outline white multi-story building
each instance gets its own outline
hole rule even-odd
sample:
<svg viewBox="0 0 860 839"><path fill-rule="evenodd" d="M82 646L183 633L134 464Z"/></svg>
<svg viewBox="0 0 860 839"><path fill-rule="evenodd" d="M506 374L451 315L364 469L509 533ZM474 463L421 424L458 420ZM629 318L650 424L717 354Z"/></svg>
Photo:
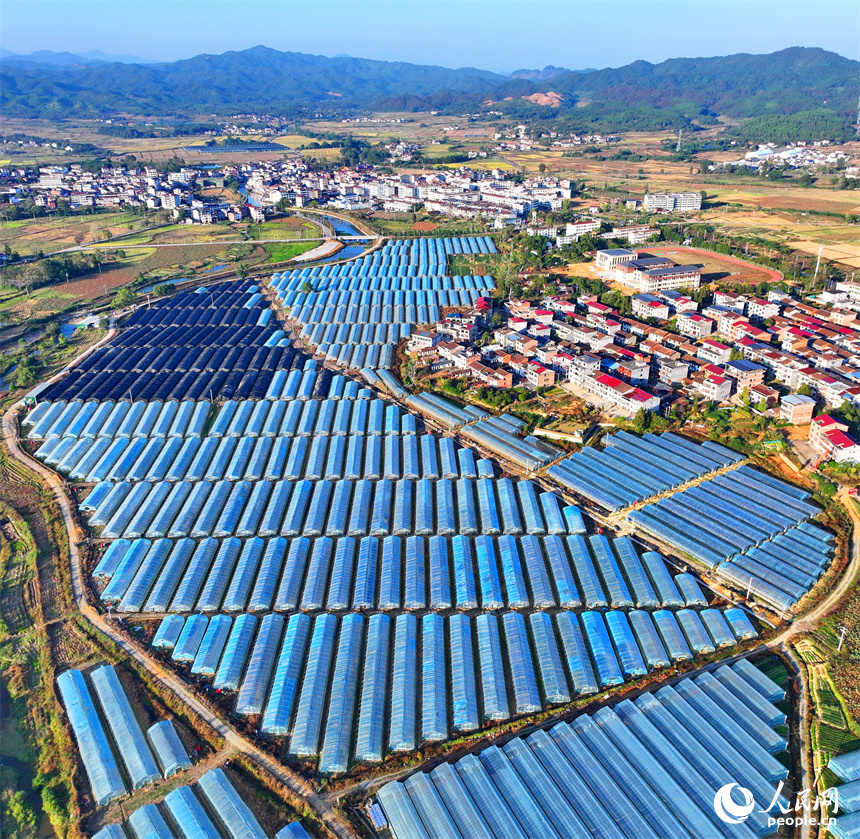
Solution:
<svg viewBox="0 0 860 839"><path fill-rule="evenodd" d="M636 259L637 255L635 251L622 248L611 248L613 249L600 250L595 253L595 261L598 269L602 271L613 271L620 264Z"/></svg>
<svg viewBox="0 0 860 839"><path fill-rule="evenodd" d="M646 212L666 212L671 213L675 212L682 213L697 211L701 209L702 199L701 193L687 192L689 193L649 193L644 196L644 208Z"/></svg>

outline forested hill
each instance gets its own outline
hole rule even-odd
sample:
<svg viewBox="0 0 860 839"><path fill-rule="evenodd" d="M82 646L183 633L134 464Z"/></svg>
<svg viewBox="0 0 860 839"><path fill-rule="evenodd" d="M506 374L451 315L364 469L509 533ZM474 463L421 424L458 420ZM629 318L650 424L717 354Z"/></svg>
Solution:
<svg viewBox="0 0 860 839"><path fill-rule="evenodd" d="M344 57L331 58L292 52L280 52L262 46L215 55L201 55L177 62L155 65L105 63L89 67L60 66L21 61L0 61L0 105L7 116L34 117L96 116L111 112L125 112L141 114L214 113L261 110L275 111L300 105L335 104L369 106L385 96L408 93L424 96L445 88L460 96L486 91L506 81L504 76L473 68L457 69Z"/></svg>
<svg viewBox="0 0 860 839"><path fill-rule="evenodd" d="M550 120L562 129L645 130L716 124L718 117L792 117L803 122L805 113L815 114L815 122L848 131L857 101L859 62L816 48L792 48L768 55L737 55L705 59L679 58L654 65L641 60L620 68L575 72L549 68L542 72L517 71L518 79L474 68L457 69L344 57L332 58L257 48L154 65L104 63L93 66L67 66L26 61L0 61L0 105L5 115L20 117L93 117L120 113L170 116L261 111L286 115L345 112L358 109L463 112L500 111L525 119Z"/></svg>
<svg viewBox="0 0 860 839"><path fill-rule="evenodd" d="M857 105L860 63L823 49L794 47L766 55L740 54L714 58L687 58L671 59L656 65L641 60L617 69L596 70L588 73L569 73L539 84L540 91L552 90L569 97L585 101L612 100L627 105L643 104L670 108L681 102L688 102L715 114L743 117L793 113L803 110L826 107L840 113L851 114Z"/></svg>

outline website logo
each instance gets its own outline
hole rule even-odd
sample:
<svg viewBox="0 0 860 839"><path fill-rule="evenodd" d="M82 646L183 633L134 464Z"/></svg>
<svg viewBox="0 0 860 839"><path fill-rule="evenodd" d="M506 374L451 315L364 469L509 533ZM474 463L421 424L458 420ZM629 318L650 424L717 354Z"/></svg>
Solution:
<svg viewBox="0 0 860 839"><path fill-rule="evenodd" d="M714 798L714 808L717 815L723 822L730 824L738 824L746 820L752 812L755 806L753 795L749 790L734 783L728 783L717 791ZM732 791L736 786L744 804L737 804L732 797Z"/></svg>

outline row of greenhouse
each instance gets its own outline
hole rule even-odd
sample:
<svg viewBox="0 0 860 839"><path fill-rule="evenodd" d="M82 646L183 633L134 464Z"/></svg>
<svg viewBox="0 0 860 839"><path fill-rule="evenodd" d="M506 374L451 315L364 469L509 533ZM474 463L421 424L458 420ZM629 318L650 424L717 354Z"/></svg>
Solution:
<svg viewBox="0 0 860 839"><path fill-rule="evenodd" d="M788 772L772 753L771 740L785 740L773 730L781 724L772 704L785 693L744 658L736 664L675 683L601 709L483 750L383 786L377 796L394 839L565 839L590 836L625 837L632 839L755 839L775 832L768 819L772 807L790 813L791 804L776 786ZM714 801L719 790L742 786L753 808L748 816L742 802L734 803L742 817L729 822L719 816Z"/></svg>
<svg viewBox="0 0 860 839"><path fill-rule="evenodd" d="M259 400L265 398L274 375L272 371L234 369L230 371L225 370L197 372L150 372L140 373L78 372L74 370L39 394L40 399L46 401L130 401L152 402L157 401L250 399Z"/></svg>
<svg viewBox="0 0 860 839"><path fill-rule="evenodd" d="M414 318L407 323L399 322L388 322L376 323L353 319L338 322L326 318L313 324L305 321L299 333L301 337L307 339L312 345L339 343L372 345L377 344L384 345L390 343L395 345L402 339L406 339L411 335Z"/></svg>
<svg viewBox="0 0 860 839"><path fill-rule="evenodd" d="M131 438L51 438L37 450L36 457L71 478L89 483L122 481L137 482L220 480L319 480L360 479L375 480L383 477L391 480L448 477L492 477L492 463L484 458L476 461L470 449L459 449L452 468L443 462L441 473L434 440L449 441L432 435L385 436L355 434L348 436L247 437Z"/></svg>
<svg viewBox="0 0 860 839"><path fill-rule="evenodd" d="M630 519L644 529L663 529L669 531L663 538L683 538L691 544L688 553L711 569L721 562L761 544L820 513L820 508L806 500L809 494L745 465L630 513ZM822 532L822 539L828 541L833 538Z"/></svg>
<svg viewBox="0 0 860 839"><path fill-rule="evenodd" d="M129 813L125 821L107 826L94 835L92 839L269 839L255 815L222 768L215 768L203 774L194 786L181 786L168 793L159 804L146 804ZM309 839L309 835L299 822L293 822L277 834L275 839Z"/></svg>
<svg viewBox="0 0 860 839"><path fill-rule="evenodd" d="M455 278L451 288L431 290L419 288L370 290L366 289L353 289L313 291L290 290L283 292L275 288L276 297L282 305L290 307L310 305L314 307L321 305L332 307L341 315L348 311L368 310L369 322L387 322L393 318L402 320L405 313L421 306L471 306L482 292L492 288L492 278L475 277L468 283L455 281L466 278Z"/></svg>
<svg viewBox="0 0 860 839"><path fill-rule="evenodd" d="M621 431L605 438L605 447L602 451L588 447L553 466L550 471L551 476L563 486L613 512L680 486L743 460L743 456L711 441L698 444L670 432L659 435L647 433L640 437L629 432Z"/></svg>
<svg viewBox="0 0 860 839"><path fill-rule="evenodd" d="M196 372L237 369L287 370L304 360L291 348L265 346L213 346L188 348L180 347L101 347L77 364L75 369L114 372L131 372L164 371Z"/></svg>
<svg viewBox="0 0 860 839"><path fill-rule="evenodd" d="M806 493L748 467L743 467L631 513L628 517L635 526L704 564L726 583L780 612L791 608L810 590L826 571L834 555L834 535L808 521L821 511L805 499Z"/></svg>
<svg viewBox="0 0 860 839"><path fill-rule="evenodd" d="M373 253L336 265L322 265L273 274L270 281L274 284L311 281L314 286L340 278L348 277L403 274L412 267L419 271L419 275L444 275L448 267L448 257L452 255L469 254L494 254L498 252L492 240L488 237L451 239L446 246L436 246L437 240L419 239L410 241L410 248L399 248L400 242L394 241L387 242Z"/></svg>
<svg viewBox="0 0 860 839"><path fill-rule="evenodd" d="M138 482L103 482L95 487L87 509L99 502L90 519L91 526L100 528L103 539L136 538L147 534L200 537L206 536L301 535L473 535L560 534L582 531L583 523L575 509L562 508L555 493L538 493L530 482L505 479L418 480L352 479L337 480L221 481Z"/></svg>
<svg viewBox="0 0 860 839"><path fill-rule="evenodd" d="M770 540L733 557L716 568L714 573L736 587L745 591L780 611L790 608L807 593L825 572L834 556L834 546L829 543L833 536L806 521Z"/></svg>
<svg viewBox="0 0 860 839"><path fill-rule="evenodd" d="M347 370L359 370L363 368L368 368L376 370L390 370L394 365L394 346L390 344L385 345L375 344L370 345L360 344L330 344L324 343L316 348L316 353L329 362Z"/></svg>
<svg viewBox="0 0 860 839"><path fill-rule="evenodd" d="M170 297L155 300L147 308L142 310L135 323L150 316L148 312L158 312L166 310L209 308L216 309L237 309L245 306L260 290L257 285L246 280L236 280L220 283L210 287L201 286L191 291L179 292Z"/></svg>
<svg viewBox="0 0 860 839"><path fill-rule="evenodd" d="M166 720L155 723L144 733L114 667L104 664L86 675L81 670L66 670L57 677L57 686L78 746L95 802L102 805L127 793L191 767L186 751L171 721Z"/></svg>
<svg viewBox="0 0 860 839"><path fill-rule="evenodd" d="M215 308L209 307L187 308L176 311L163 308L142 309L140 316L129 321L129 326L141 327L182 326L200 328L214 326L243 326L248 325L267 326L272 315L265 300L261 299L253 308Z"/></svg>
<svg viewBox="0 0 860 839"><path fill-rule="evenodd" d="M626 536L610 541L603 534L535 537L467 537L459 534L449 538L433 536L249 538L158 539L120 539L109 545L92 572L102 602L125 613L243 612L345 610L495 610L505 607L515 609L686 609L707 607L707 600L692 574L672 574L658 553L645 552L641 557Z"/></svg>
<svg viewBox="0 0 860 839"><path fill-rule="evenodd" d="M132 347L185 347L189 348L211 346L262 346L273 333L273 327L252 325L240 326L209 326L201 328L175 325L163 326L127 326L112 342L112 346L117 348Z"/></svg>
<svg viewBox="0 0 860 839"><path fill-rule="evenodd" d="M291 308L291 317L304 324L360 324L364 326L394 326L419 323L434 323L438 320L440 307L471 307L481 294L478 290L455 292L441 292L425 304L390 305L376 299L373 304L358 305L329 302L346 293L325 293L318 295L298 295L289 303L290 295L283 301L283 305Z"/></svg>
<svg viewBox="0 0 860 839"><path fill-rule="evenodd" d="M445 276L447 253L432 246L416 245L414 251L385 246L381 252L336 266L309 268L273 275L270 284L279 303L301 327L301 336L330 362L346 369L390 369L393 363L393 348L398 341L410 337L416 324L437 323L443 307L468 307L494 286L492 277L479 275Z"/></svg>
<svg viewBox="0 0 860 839"><path fill-rule="evenodd" d="M202 437L211 404L206 399L195 405L192 400L182 400L179 404L161 402L109 401L98 403L59 400L55 402L41 401L22 420L28 439L119 437ZM303 428L302 433L349 433L353 409L322 404L311 407L292 407L254 403L250 400L228 399L218 409L218 416L208 433L212 436L259 436L291 436ZM353 379L325 370L316 370L316 361L305 362L305 370L276 370L264 396L267 402L305 401L318 400L324 402L374 400L374 392ZM400 409L390 408L383 433L416 433L415 418L404 416L402 429L393 422ZM382 405L370 409L356 408L359 417L370 423L370 434L376 428L377 414ZM295 412L306 412L303 417Z"/></svg>
<svg viewBox="0 0 860 839"><path fill-rule="evenodd" d="M205 400L198 402L127 402L98 404L74 402L43 403L49 410L43 411L38 407L24 421L29 428L28 439L110 439L208 437L256 438L260 436L381 435L417 434L417 425L414 417L395 405L378 398L370 398L370 389L361 389L359 399L305 399L304 393L313 388L316 379L295 371L299 376L291 385L301 386L295 400L229 400L217 407L213 422L207 423L213 405Z"/></svg>
<svg viewBox="0 0 860 839"><path fill-rule="evenodd" d="M53 440L70 439L74 441L87 439L142 438L202 437L213 403L203 400L199 402L85 402L42 402L24 418L24 425L28 427L27 439Z"/></svg>
<svg viewBox="0 0 860 839"><path fill-rule="evenodd" d="M141 310L141 315L130 325L139 326L191 326L198 327L215 326L252 325L267 326L272 313L265 299L259 298L253 307L229 308L220 309L208 307L185 308L178 311L173 307L169 310L164 308L158 309L154 308Z"/></svg>
<svg viewBox="0 0 860 839"><path fill-rule="evenodd" d="M451 736L570 701L720 649L729 649L757 634L743 610L686 611L558 613L554 618L543 612L468 615L398 615L350 613L340 618L332 614L255 617L251 615L166 617L152 642L176 663L189 665L191 674L211 680L214 690L235 692L235 714L258 717L262 735L289 738L288 753L301 757L319 757L320 773L346 772L352 762L379 762L387 752L414 750L426 741L444 741ZM769 753L783 751L786 741L765 726L783 724L786 716L762 700L760 725L755 729ZM725 710L732 711L734 687L718 673L701 680L704 691Z"/></svg>
<svg viewBox="0 0 860 839"><path fill-rule="evenodd" d="M246 287L243 294L224 292L220 286L157 301L153 307L139 308L108 347L98 348L61 379L41 393L40 398L47 401L151 401L217 399L261 399L265 397L276 370L288 370L300 361L283 330L276 328L272 310L256 286ZM224 305L213 304L216 297L224 297ZM199 300L200 306L189 305Z"/></svg>

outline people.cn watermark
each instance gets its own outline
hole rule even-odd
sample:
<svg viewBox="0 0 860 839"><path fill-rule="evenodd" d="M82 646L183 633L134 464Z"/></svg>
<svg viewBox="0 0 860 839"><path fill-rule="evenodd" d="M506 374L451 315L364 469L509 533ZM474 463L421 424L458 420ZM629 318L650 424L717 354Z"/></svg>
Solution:
<svg viewBox="0 0 860 839"><path fill-rule="evenodd" d="M794 805L784 803L783 791L785 782L780 781L773 798L768 807L758 812L768 815L768 827L794 826L807 822L812 826L819 825L827 827L833 820L833 816L839 812L838 788L829 788L814 797L811 790L807 789L796 792ZM716 791L713 804L716 815L726 824L739 824L747 820L756 808L754 797L752 792L736 783L728 783ZM827 807L827 815L823 815L825 803Z"/></svg>

